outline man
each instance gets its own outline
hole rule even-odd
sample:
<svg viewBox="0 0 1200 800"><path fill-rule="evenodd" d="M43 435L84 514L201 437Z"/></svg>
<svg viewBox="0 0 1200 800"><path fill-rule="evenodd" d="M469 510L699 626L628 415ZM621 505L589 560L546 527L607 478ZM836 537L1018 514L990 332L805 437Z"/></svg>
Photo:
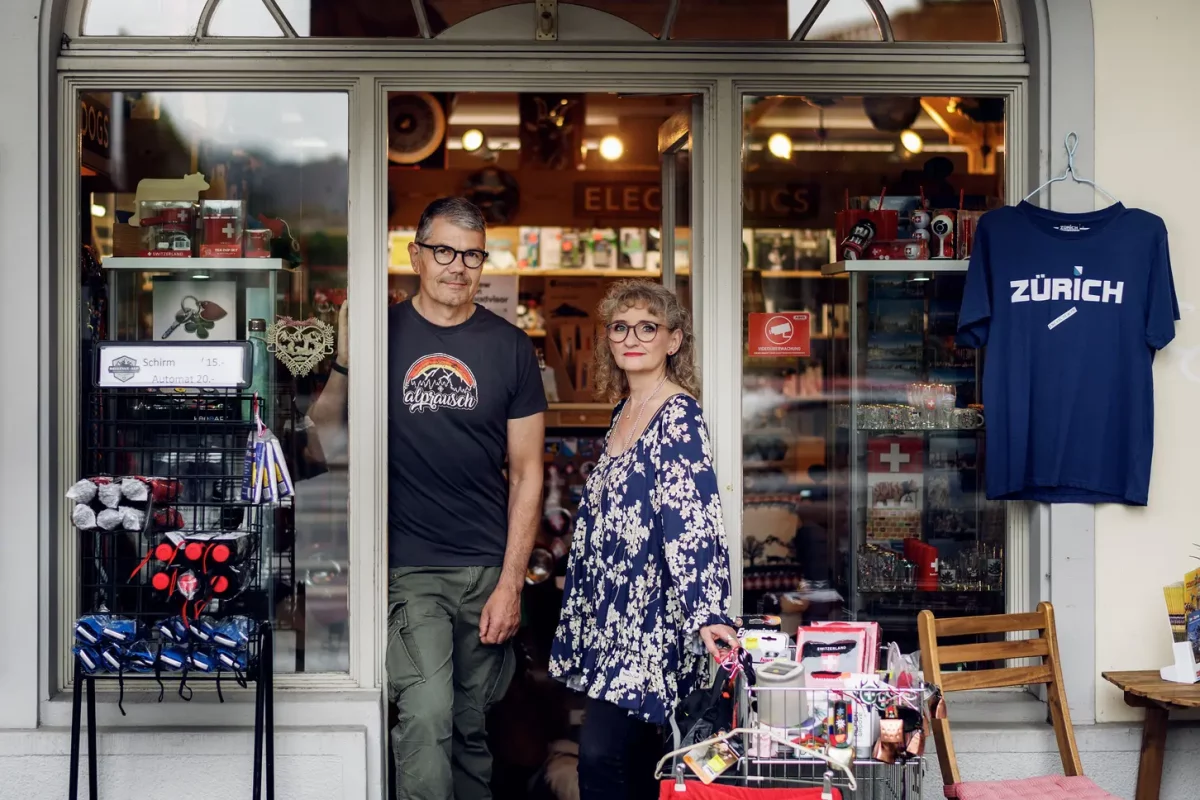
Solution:
<svg viewBox="0 0 1200 800"><path fill-rule="evenodd" d="M392 733L397 800L485 800L490 797L491 757L486 742L485 713L502 697L513 675L514 660L508 643L520 623L520 597L540 514L546 401L535 351L526 333L474 303L485 259L485 222L477 207L458 197L436 200L423 212L409 255L421 282L418 295L389 309L389 612L386 662L389 697L397 706L399 722ZM327 393L344 398L348 348L341 347Z"/></svg>

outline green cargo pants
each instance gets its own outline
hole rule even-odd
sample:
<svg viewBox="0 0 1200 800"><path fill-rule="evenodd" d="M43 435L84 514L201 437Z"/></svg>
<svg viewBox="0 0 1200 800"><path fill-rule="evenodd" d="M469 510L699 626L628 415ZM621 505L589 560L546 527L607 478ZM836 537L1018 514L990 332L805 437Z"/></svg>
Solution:
<svg viewBox="0 0 1200 800"><path fill-rule="evenodd" d="M505 694L516 666L510 644L488 646L479 642L480 615L500 576L500 567L424 568L391 569L389 578L389 615L386 660L389 697L398 709L398 723L391 733L397 800L490 800L491 759L485 728L486 711Z"/></svg>

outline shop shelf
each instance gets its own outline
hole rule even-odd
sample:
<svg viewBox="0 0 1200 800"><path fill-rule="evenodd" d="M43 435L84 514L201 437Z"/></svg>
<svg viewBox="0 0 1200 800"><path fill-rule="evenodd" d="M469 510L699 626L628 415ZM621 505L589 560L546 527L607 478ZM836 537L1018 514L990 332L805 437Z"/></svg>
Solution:
<svg viewBox="0 0 1200 800"><path fill-rule="evenodd" d="M148 272L177 272L184 271L199 272L203 271L216 272L292 271L283 259L260 258L211 258L189 257L109 257L104 260L102 265L103 269Z"/></svg>
<svg viewBox="0 0 1200 800"><path fill-rule="evenodd" d="M817 279L828 277L825 273L819 270L768 270L748 269L747 272L758 273L764 279Z"/></svg>
<svg viewBox="0 0 1200 800"><path fill-rule="evenodd" d="M853 272L879 273L884 272L966 272L969 264L969 260L943 259L935 260L874 260L840 261L824 265L821 272L826 275L841 275Z"/></svg>

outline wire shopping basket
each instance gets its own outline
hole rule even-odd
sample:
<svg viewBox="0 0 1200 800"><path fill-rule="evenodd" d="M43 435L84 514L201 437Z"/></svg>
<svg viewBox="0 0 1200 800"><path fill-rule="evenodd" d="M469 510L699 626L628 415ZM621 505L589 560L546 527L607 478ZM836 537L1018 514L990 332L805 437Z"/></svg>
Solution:
<svg viewBox="0 0 1200 800"><path fill-rule="evenodd" d="M676 730L677 748L659 761L660 796L723 800L919 800L923 767L922 746L915 752L880 747L880 719L896 715L899 708L924 733L925 687L896 688L876 679L864 678L858 686L754 686L741 674L737 679L736 727L698 742L682 743Z"/></svg>

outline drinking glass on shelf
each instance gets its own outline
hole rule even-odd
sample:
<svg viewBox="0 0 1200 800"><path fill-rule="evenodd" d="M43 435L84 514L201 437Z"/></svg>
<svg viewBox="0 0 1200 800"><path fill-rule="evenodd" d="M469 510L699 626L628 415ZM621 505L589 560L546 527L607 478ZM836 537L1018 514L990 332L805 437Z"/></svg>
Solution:
<svg viewBox="0 0 1200 800"><path fill-rule="evenodd" d="M935 425L939 428L953 428L953 414L956 403L956 391L954 385L944 384L935 384L934 391Z"/></svg>
<svg viewBox="0 0 1200 800"><path fill-rule="evenodd" d="M970 430L977 429L983 426L983 418L981 413L977 409L969 408L955 408L952 413L952 427L956 429L965 430Z"/></svg>

